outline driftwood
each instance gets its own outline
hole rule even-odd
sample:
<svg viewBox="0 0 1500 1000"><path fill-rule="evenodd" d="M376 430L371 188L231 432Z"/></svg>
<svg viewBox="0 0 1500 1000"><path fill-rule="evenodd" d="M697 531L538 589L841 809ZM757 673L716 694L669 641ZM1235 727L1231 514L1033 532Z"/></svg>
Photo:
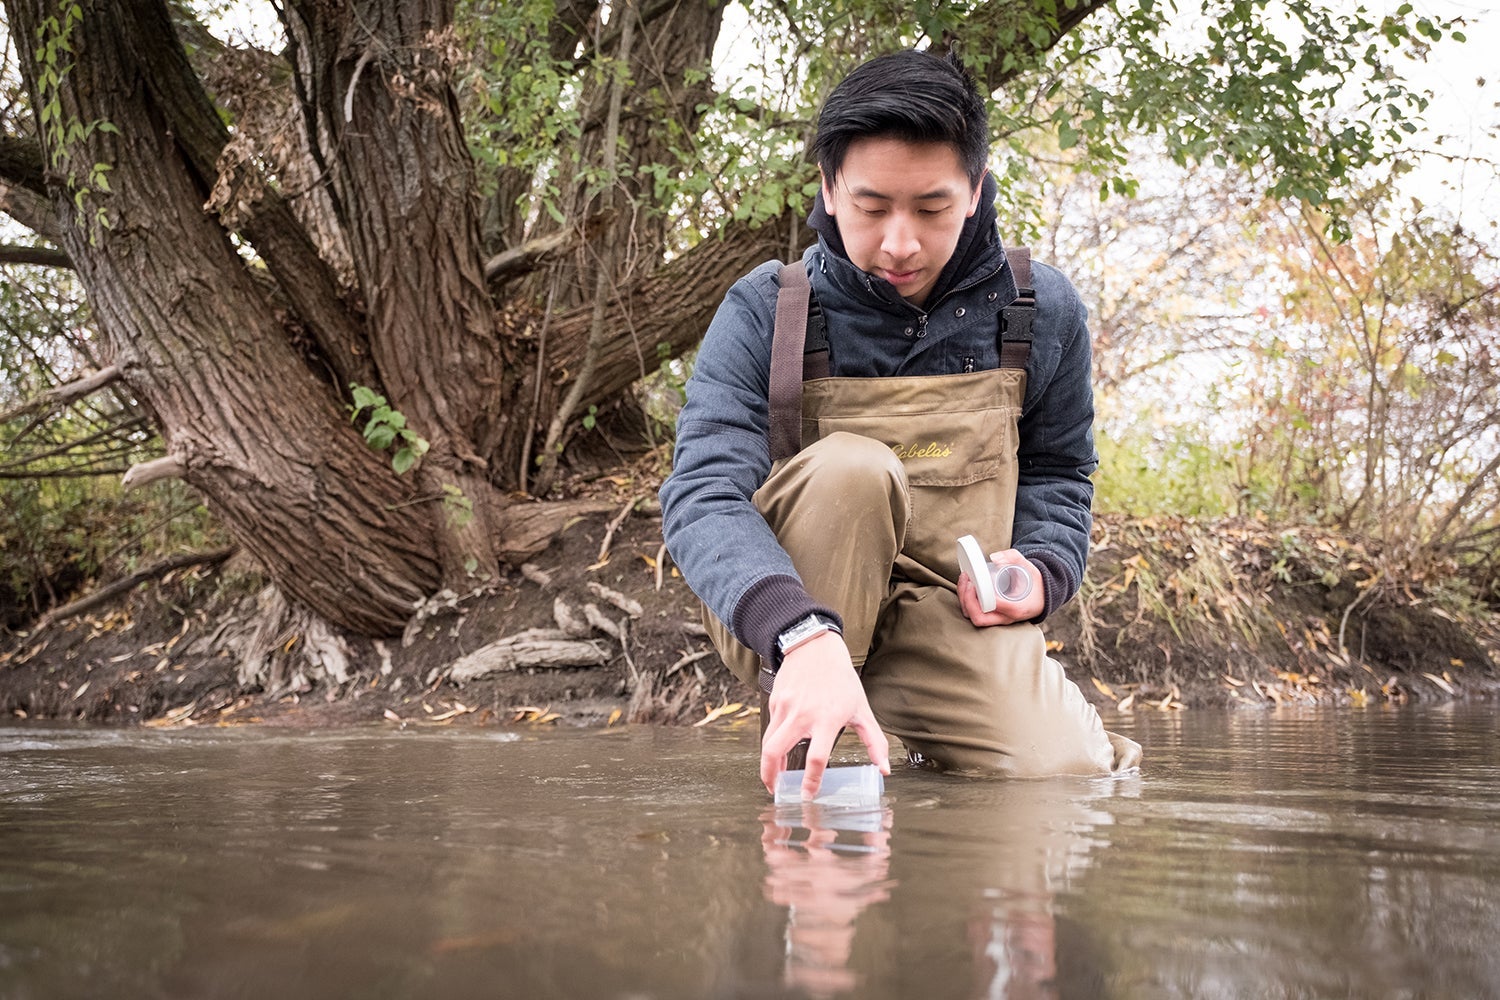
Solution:
<svg viewBox="0 0 1500 1000"><path fill-rule="evenodd" d="M447 674L454 684L461 684L489 674L532 667L551 668L600 666L608 661L609 653L596 642L575 639L559 629L530 629L482 647L453 662Z"/></svg>
<svg viewBox="0 0 1500 1000"><path fill-rule="evenodd" d="M642 605L637 601L620 592L604 586L591 580L587 585L590 592L624 612L632 618L639 618L644 612Z"/></svg>

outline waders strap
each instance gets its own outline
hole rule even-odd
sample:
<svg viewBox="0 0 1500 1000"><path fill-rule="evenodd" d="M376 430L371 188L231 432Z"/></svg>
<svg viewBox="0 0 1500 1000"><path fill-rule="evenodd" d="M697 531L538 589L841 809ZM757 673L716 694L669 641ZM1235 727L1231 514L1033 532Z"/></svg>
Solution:
<svg viewBox="0 0 1500 1000"><path fill-rule="evenodd" d="M1032 323L1036 310L1035 292L1031 280L1031 261L1029 247L1007 248L1006 253L1017 286L1018 298L1001 310L999 344L1000 368L1024 368L1029 360L1032 338Z"/></svg>
<svg viewBox="0 0 1500 1000"><path fill-rule="evenodd" d="M801 409L803 370L803 350L806 339L811 288L802 263L798 261L781 266L769 376L769 434L772 463L796 455L801 448Z"/></svg>

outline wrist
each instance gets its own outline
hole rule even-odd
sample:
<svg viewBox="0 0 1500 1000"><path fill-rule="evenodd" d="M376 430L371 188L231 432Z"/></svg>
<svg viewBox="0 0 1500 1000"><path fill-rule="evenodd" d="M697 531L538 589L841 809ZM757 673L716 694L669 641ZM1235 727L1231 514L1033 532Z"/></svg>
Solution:
<svg viewBox="0 0 1500 1000"><path fill-rule="evenodd" d="M827 633L842 634L839 623L826 615L814 612L795 622L777 635L776 650L773 672L779 667L789 653L816 638Z"/></svg>

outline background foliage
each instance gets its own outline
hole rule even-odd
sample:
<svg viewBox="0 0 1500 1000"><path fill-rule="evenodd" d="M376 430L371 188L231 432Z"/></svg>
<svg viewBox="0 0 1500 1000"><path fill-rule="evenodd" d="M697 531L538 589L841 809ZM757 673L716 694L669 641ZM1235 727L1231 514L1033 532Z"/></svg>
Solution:
<svg viewBox="0 0 1500 1000"><path fill-rule="evenodd" d="M704 242L733 220L784 227L791 254L818 181L803 152L816 107L836 79L875 50L955 42L974 73L994 89L994 169L1007 239L1030 244L1073 276L1092 308L1100 418L1100 508L1139 514L1246 515L1326 524L1377 540L1391 566L1430 574L1461 566L1493 599L1500 528L1496 240L1403 191L1430 96L1404 82L1403 71L1463 43L1465 25L1400 6L1385 14L1312 0L1082 3L896 3L885 0L751 0L726 6L713 61L669 76L670 53L621 54L614 9L593 8L585 44L559 47L557 21L589 6L545 0L459 3L454 84L477 169L487 249L497 252L555 232L584 228L605 204L614 218L608 239L524 280L539 312L598 297ZM216 529L193 497L171 484L124 496L117 475L154 451L150 416L120 390L61 406L26 410L0 425L0 604L35 611L90 579L121 574L137 559L203 543ZM59 269L5 263L0 298L0 411L7 412L99 365L81 293ZM225 117L270 169L296 140L279 108L286 85L273 69L213 80ZM659 436L670 424L691 360L647 345L639 397ZM605 97L628 92L627 114L650 119L652 141L598 150ZM180 4L182 21L227 36L255 3ZM30 110L7 46L0 126L23 135ZM579 403L559 414L560 425L595 433L599 409ZM283 44L270 21L251 41L273 50ZM660 3L619 6L645 19Z"/></svg>

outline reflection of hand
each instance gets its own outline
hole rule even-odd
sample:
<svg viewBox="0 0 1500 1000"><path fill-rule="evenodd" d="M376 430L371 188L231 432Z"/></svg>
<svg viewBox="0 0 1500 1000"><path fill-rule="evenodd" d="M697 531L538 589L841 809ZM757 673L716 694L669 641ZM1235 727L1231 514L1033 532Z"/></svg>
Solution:
<svg viewBox="0 0 1500 1000"><path fill-rule="evenodd" d="M991 562L998 566L1017 565L1023 568L1031 580L1032 586L1029 594L1019 601L999 600L994 611L986 612L981 609L975 584L966 573L961 573L958 583L958 595L961 608L966 617L976 626L1005 625L1029 621L1040 615L1045 607L1044 583L1038 568L1014 548L989 554Z"/></svg>
<svg viewBox="0 0 1500 1000"><path fill-rule="evenodd" d="M760 770L763 783L773 794L779 774L785 769L786 754L805 737L811 741L806 759L802 798L809 801L816 796L829 755L840 731L847 726L855 731L867 748L870 759L886 776L890 773L889 745L871 710L861 682L841 636L828 631L796 647L784 658L767 705L769 715L762 743Z"/></svg>
<svg viewBox="0 0 1500 1000"><path fill-rule="evenodd" d="M762 842L767 864L764 892L769 901L789 908L786 982L819 997L849 991L857 985L857 978L849 966L856 920L868 905L889 899L892 883L888 881L890 850L890 809L882 810L882 828L874 832L860 832L844 845L837 842L839 832L819 825L821 809L815 805L803 806L802 821L809 833L805 842L790 841L794 829L776 824L773 812L764 816Z"/></svg>

